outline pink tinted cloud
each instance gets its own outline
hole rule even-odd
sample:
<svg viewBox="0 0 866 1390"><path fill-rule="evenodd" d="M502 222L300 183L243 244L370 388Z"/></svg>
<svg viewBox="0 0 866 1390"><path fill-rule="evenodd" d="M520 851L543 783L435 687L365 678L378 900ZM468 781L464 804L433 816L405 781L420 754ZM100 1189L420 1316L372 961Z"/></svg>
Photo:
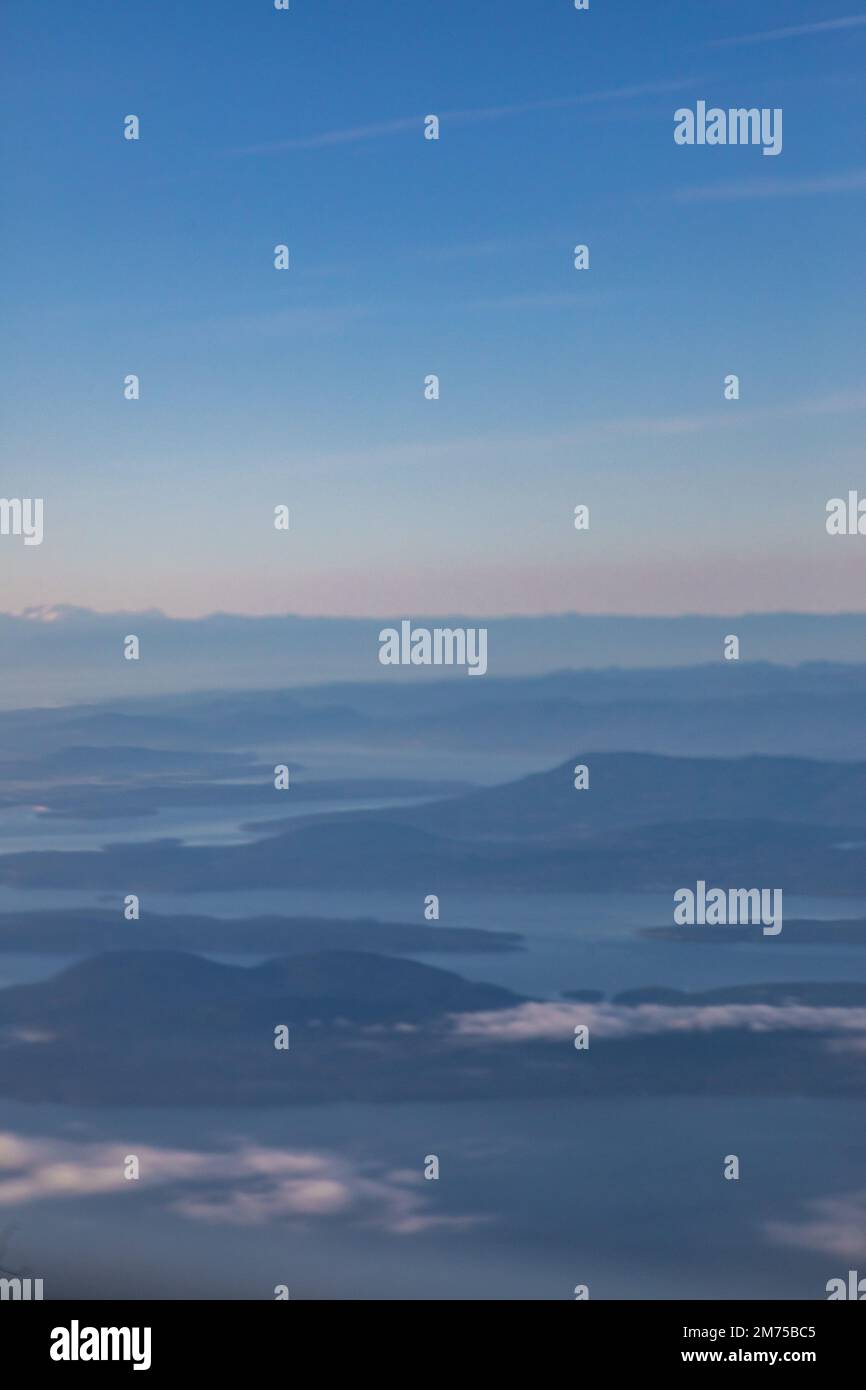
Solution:
<svg viewBox="0 0 866 1390"><path fill-rule="evenodd" d="M473 1216L450 1216L429 1210L421 1171L371 1174L331 1152L286 1150L245 1143L219 1153L131 1144L83 1142L43 1138L25 1138L9 1132L0 1132L0 1209L30 1202L101 1196L136 1190L161 1192L165 1206L188 1220L246 1226L266 1225L274 1221L342 1217L398 1235L411 1235L432 1227L460 1227L476 1223ZM136 1181L124 1178L124 1161L130 1153L138 1157L141 1177Z"/></svg>
<svg viewBox="0 0 866 1390"><path fill-rule="evenodd" d="M767 1222L764 1227L767 1236L774 1243L834 1256L842 1260L863 1260L866 1256L866 1189L840 1195L816 1199L806 1204L809 1215L799 1221L779 1222ZM836 1274L844 1276L845 1271L839 1270Z"/></svg>
<svg viewBox="0 0 866 1390"><path fill-rule="evenodd" d="M732 1029L765 1032L794 1029L804 1031L866 1034L866 1008L857 1008L756 1004L680 1005L643 1004L636 1006L544 1002L523 1004L512 1009L456 1015L453 1021L454 1033L460 1037L474 1037L486 1042L501 1043L568 1040L576 1025L587 1025L595 1038L622 1039L653 1034L676 1033L703 1033Z"/></svg>

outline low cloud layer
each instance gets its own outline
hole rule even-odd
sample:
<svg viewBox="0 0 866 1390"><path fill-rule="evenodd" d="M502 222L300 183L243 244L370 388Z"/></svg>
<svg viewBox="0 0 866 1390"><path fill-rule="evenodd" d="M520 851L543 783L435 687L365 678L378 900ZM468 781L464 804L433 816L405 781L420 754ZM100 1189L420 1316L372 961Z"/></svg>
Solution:
<svg viewBox="0 0 866 1390"><path fill-rule="evenodd" d="M856 1008L758 1004L678 1005L645 1004L633 1005L554 1003L525 1003L513 1009L457 1015L453 1020L454 1032L461 1037L475 1037L487 1042L562 1041L570 1036L577 1025L587 1025L595 1038L620 1039L663 1033L707 1033L726 1029L765 1032L796 1030L813 1032L866 1033L866 1008Z"/></svg>
<svg viewBox="0 0 866 1390"><path fill-rule="evenodd" d="M817 1199L807 1204L808 1215L798 1221L765 1223L765 1232L774 1243L805 1249L811 1252L835 1256L842 1260L863 1262L866 1258L866 1189L834 1196ZM845 1271L839 1270L836 1275L843 1275Z"/></svg>
<svg viewBox="0 0 866 1390"><path fill-rule="evenodd" d="M370 1175L335 1154L301 1150L287 1150L243 1143L229 1150L210 1152L114 1143L84 1143L43 1138L27 1138L0 1131L0 1209L18 1207L24 1203L115 1194L128 1188L164 1194L166 1208L189 1220L254 1227L282 1220L309 1220L338 1217L403 1236L433 1227L473 1225L473 1217L445 1217L428 1212L421 1171L398 1170ZM139 1158L140 1179L126 1180L123 1167L129 1153Z"/></svg>

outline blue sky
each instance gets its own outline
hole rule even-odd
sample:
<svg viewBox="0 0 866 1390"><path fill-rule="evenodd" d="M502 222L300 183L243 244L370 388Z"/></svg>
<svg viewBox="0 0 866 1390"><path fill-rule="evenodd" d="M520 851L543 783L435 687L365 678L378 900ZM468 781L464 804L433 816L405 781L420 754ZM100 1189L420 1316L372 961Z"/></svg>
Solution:
<svg viewBox="0 0 866 1390"><path fill-rule="evenodd" d="M581 13L567 0L297 1L283 14L266 1L39 4L16 2L3 18L4 315L5 496L45 497L45 543L35 548L0 539L4 610L64 602L104 609L159 607L170 613L666 612L864 608L863 539L825 536L825 500L862 485L864 408L862 230L866 184L863 84L866 6L853 4L595 0ZM776 159L753 147L685 148L673 144L673 111L701 99L720 106L782 107L785 147ZM291 507L292 531L275 533L270 518L277 502ZM573 506L591 505L591 531L574 533ZM723 401L723 376L740 374L741 401ZM573 270L574 243L590 244L591 270ZM123 377L140 374L142 400L123 400ZM121 138L126 114L140 115L141 141ZM273 270L273 246L290 245L291 270ZM441 400L424 401L424 376L440 375ZM422 139L428 112L441 118L440 141Z"/></svg>

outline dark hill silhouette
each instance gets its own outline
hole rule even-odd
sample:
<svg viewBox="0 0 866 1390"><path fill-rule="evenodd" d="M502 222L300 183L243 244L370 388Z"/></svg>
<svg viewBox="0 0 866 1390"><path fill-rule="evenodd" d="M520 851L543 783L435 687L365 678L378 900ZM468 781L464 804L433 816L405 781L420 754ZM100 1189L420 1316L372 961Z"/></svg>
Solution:
<svg viewBox="0 0 866 1390"><path fill-rule="evenodd" d="M803 893L852 894L866 892L866 764L829 764L800 759L689 759L640 754L595 755L573 758L551 770L494 788L399 809L333 813L268 824L261 839L240 845L188 847L174 839L110 845L101 851L37 851L0 856L0 882L20 886L192 891L285 886L355 890L414 886L424 882L496 891L667 891L699 877L716 879L720 885L770 886ZM585 761L590 769L590 790L574 791L572 766Z"/></svg>
<svg viewBox="0 0 866 1390"><path fill-rule="evenodd" d="M330 952L272 960L253 970L218 964L179 952L116 953L88 960L45 982L0 990L0 1094L20 1099L94 1105L159 1105L281 1106L342 1100L406 1102L551 1096L564 1106L584 1095L670 1094L863 1096L862 1055L822 1045L834 1029L798 1032L795 1010L789 1027L766 1032L744 1027L690 1032L686 1048L681 1034L668 1032L599 1039L580 1056L571 1045L571 1017L562 1019L562 1036L497 1043L455 1031L451 1015L484 1011L488 1017L524 1001L508 991L410 961L383 958L362 952ZM861 1004L864 988L790 986L760 986L737 992L737 1003L785 1002L799 992L807 1002ZM276 1027L289 1027L289 1048L274 1048ZM700 1000L666 991L665 1002L684 1004ZM654 996L653 990L632 992L633 1003ZM589 1005L573 1004L575 1022Z"/></svg>
<svg viewBox="0 0 866 1390"><path fill-rule="evenodd" d="M283 1022L310 1015L382 1020L417 1020L451 1012L509 1007L521 997L497 986L466 981L454 973L409 960L384 957L362 951L332 951L273 959L253 968L219 963L180 951L116 951L72 965L54 977L36 984L14 986L0 992L0 1025L38 1020L48 1026L70 1024L86 1030L111 1022L121 1029L164 1025L168 1017L187 1017L191 1022L196 1008L217 1005L237 1013L239 1005L254 1004L250 1019L259 1020L277 1009Z"/></svg>
<svg viewBox="0 0 866 1390"><path fill-rule="evenodd" d="M735 759L669 757L642 753L597 753L580 753L555 768L500 786L473 791L455 798L405 810L403 822L460 839L504 838L526 840L560 835L567 829L587 834L648 824L702 820L771 820L842 826L866 826L866 762L842 765L811 760L751 756ZM590 768L590 788L579 792L574 789L573 768L580 763Z"/></svg>
<svg viewBox="0 0 866 1390"><path fill-rule="evenodd" d="M148 911L140 924L126 922L118 910L83 909L0 912L0 951L35 952L91 956L103 951L172 949L206 954L247 955L306 954L317 950L354 949L394 955L512 951L521 949L521 936L515 932L474 928L452 928L440 923L391 923L366 918L336 919L268 915L231 919L181 913L157 915Z"/></svg>

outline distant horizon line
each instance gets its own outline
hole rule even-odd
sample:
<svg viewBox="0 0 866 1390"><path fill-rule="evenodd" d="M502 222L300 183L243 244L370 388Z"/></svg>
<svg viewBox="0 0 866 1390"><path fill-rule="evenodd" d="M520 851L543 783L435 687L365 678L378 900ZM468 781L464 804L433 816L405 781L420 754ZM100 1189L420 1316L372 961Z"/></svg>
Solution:
<svg viewBox="0 0 866 1390"><path fill-rule="evenodd" d="M528 613L508 611L499 613L465 610L392 610L368 614L306 613L287 610L276 612L244 612L216 609L194 615L172 614L158 607L139 608L97 609L81 605L61 604L30 605L18 611L0 610L0 620L20 621L48 626L66 620L80 618L144 618L176 623L195 623L221 619L255 622L278 621L363 623L387 622L408 618L412 620L469 618L491 622L534 622L574 618L588 620L625 620L646 622L772 618L820 619L866 618L866 609L805 610L801 609L764 609L729 611L706 611L688 610L660 613L634 611L546 610Z"/></svg>

